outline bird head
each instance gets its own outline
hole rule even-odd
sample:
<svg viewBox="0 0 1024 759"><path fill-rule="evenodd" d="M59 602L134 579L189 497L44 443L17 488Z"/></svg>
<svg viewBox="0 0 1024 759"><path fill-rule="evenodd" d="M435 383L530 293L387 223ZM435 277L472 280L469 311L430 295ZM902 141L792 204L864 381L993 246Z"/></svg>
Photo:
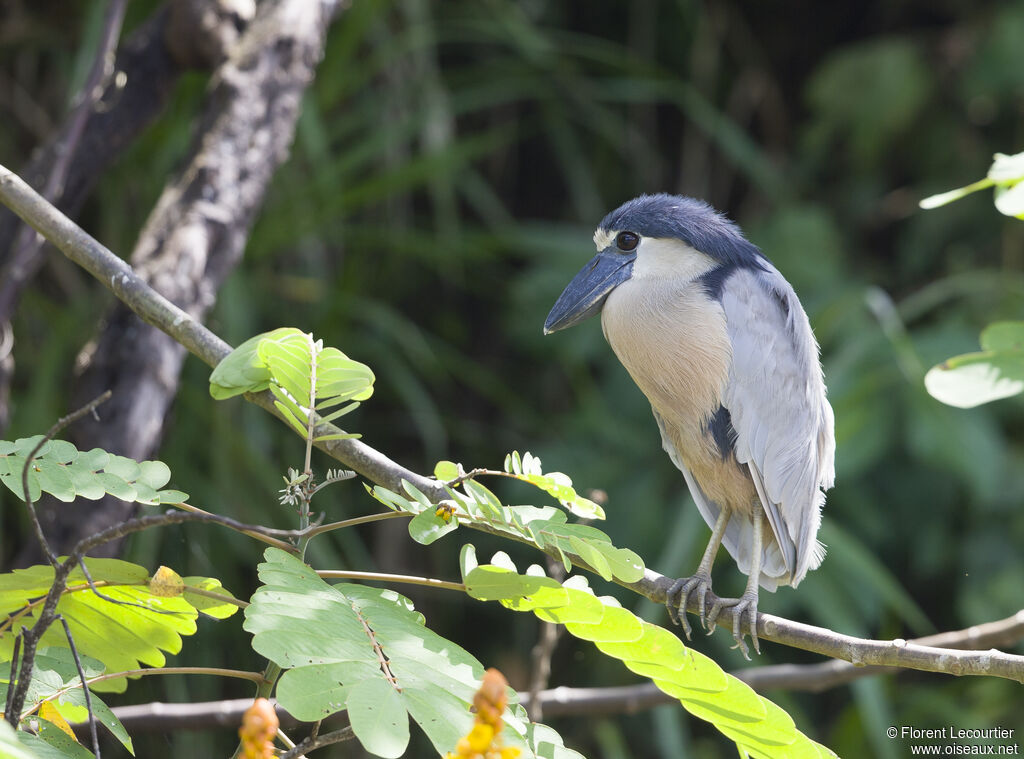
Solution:
<svg viewBox="0 0 1024 759"><path fill-rule="evenodd" d="M761 268L764 259L756 247L747 241L734 224L703 201L677 195L644 195L627 202L606 216L595 231L594 239L598 252L577 274L558 298L544 324L546 334L573 326L599 313L612 289L635 277L707 279L709 295L716 296L715 287L722 277L714 278L716 273L723 275L738 267Z"/></svg>

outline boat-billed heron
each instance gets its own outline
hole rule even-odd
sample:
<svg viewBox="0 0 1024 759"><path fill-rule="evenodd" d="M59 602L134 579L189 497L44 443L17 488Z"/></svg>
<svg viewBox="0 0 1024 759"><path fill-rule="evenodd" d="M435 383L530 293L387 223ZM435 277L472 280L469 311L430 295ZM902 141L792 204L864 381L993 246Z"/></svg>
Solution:
<svg viewBox="0 0 1024 759"><path fill-rule="evenodd" d="M665 450L684 478L700 512L713 532L694 576L676 581L666 597L671 618L691 634L685 611L691 597L696 597L701 621L711 632L722 608L733 607L733 633L743 653L747 653L743 637L748 630L757 651L758 585L772 591L779 585L795 586L824 558L824 547L817 539L825 493L834 481L834 418L826 396L818 348L806 315L792 287L739 228L704 202L684 197L662 194L634 198L606 216L594 234L598 254L576 275L555 303L544 325L545 334L572 326L600 312L604 335L617 356L651 404ZM722 543L749 579L741 598L718 599L709 612L705 603L714 559Z"/></svg>

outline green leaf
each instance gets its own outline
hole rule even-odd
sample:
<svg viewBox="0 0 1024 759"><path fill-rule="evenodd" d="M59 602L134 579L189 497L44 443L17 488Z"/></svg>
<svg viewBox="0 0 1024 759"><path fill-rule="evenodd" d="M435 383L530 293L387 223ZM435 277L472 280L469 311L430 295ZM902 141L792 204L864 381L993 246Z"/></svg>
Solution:
<svg viewBox="0 0 1024 759"><path fill-rule="evenodd" d="M0 755L5 759L40 759L41 755L31 750L27 742L22 742L21 738L36 738L27 733L17 732L4 720L0 720Z"/></svg>
<svg viewBox="0 0 1024 759"><path fill-rule="evenodd" d="M428 508L419 512L409 523L409 533L413 540L424 545L428 545L458 528L457 516L451 516L447 522L436 514L436 509Z"/></svg>
<svg viewBox="0 0 1024 759"><path fill-rule="evenodd" d="M982 332L980 338L981 347L983 351L1024 351L1024 321L1002 321L990 324Z"/></svg>
<svg viewBox="0 0 1024 759"><path fill-rule="evenodd" d="M119 742L134 756L134 750L132 740L121 722L110 708L101 700L97 694L92 693L90 698L93 714L99 724L104 725ZM57 706L59 713L69 722L73 723L78 722L83 723L88 721L88 712L84 693L81 688L75 688L62 695ZM67 682L78 682L77 675Z"/></svg>
<svg viewBox="0 0 1024 759"><path fill-rule="evenodd" d="M529 530L540 547L555 546L563 555L568 552L578 555L605 579L615 577L627 582L635 582L643 576L644 566L639 556L628 549L616 548L605 533L588 525L566 524L564 518L545 521L536 520L529 522Z"/></svg>
<svg viewBox="0 0 1024 759"><path fill-rule="evenodd" d="M279 400L275 400L274 405L280 412L285 421L289 423L299 434L305 436L307 432L307 427L306 422L299 419L287 404Z"/></svg>
<svg viewBox="0 0 1024 759"><path fill-rule="evenodd" d="M571 479L562 472L543 473L540 459L527 452L521 456L516 450L505 456L504 470L516 479L532 484L557 499L566 508L579 517L591 519L605 519L604 510L596 503L578 494L573 488Z"/></svg>
<svg viewBox="0 0 1024 759"><path fill-rule="evenodd" d="M476 556L475 547L471 544L465 544L461 550L459 560L461 574L463 581L468 574L479 565Z"/></svg>
<svg viewBox="0 0 1024 759"><path fill-rule="evenodd" d="M1018 181L1015 185L1007 186L1000 186L996 187L994 195L994 204L998 211L1005 215L1015 217L1020 219L1024 219L1024 181Z"/></svg>
<svg viewBox="0 0 1024 759"><path fill-rule="evenodd" d="M484 668L464 650L426 628L422 616L413 611L411 601L391 591L350 584L328 585L300 560L278 549L269 548L258 570L263 585L257 590L245 612L244 628L253 634L253 648L287 670L280 679L277 694L280 703L300 720L315 720L343 709L360 683L383 680L380 653L384 655L397 688L389 687L440 753L448 752L473 723L469 708ZM388 720L395 720L393 704L385 710Z"/></svg>
<svg viewBox="0 0 1024 759"><path fill-rule="evenodd" d="M417 488L407 480L403 479L401 483L403 488L411 496L412 496L422 509L433 511L436 509L435 505Z"/></svg>
<svg viewBox="0 0 1024 759"><path fill-rule="evenodd" d="M100 591L112 602L92 593L80 566L73 570L68 577L68 589L59 600L57 610L67 621L80 654L99 660L109 672L139 668L143 664L162 667L165 662L164 652L177 653L182 649L181 636L195 634L198 610L182 596L162 597L153 595L148 588L149 573L144 567L114 559L89 558L85 560L94 582L104 584ZM16 612L25 612L16 619L20 625L31 625L40 610L40 599L46 595L55 575L51 566L34 566L0 575L0 659L11 659L13 636L5 634ZM65 649L68 645L62 626L52 626L41 639L41 645ZM125 690L126 680L118 679L95 684L94 689L119 692Z"/></svg>
<svg viewBox="0 0 1024 759"><path fill-rule="evenodd" d="M493 492L475 480L467 480L464 484L466 491L483 510L486 516L491 519L502 520L502 505L500 501Z"/></svg>
<svg viewBox="0 0 1024 759"><path fill-rule="evenodd" d="M449 482L460 476L459 467L455 462L447 461L439 461L434 468L434 477L440 481L445 482Z"/></svg>
<svg viewBox="0 0 1024 759"><path fill-rule="evenodd" d="M509 569L492 565L482 565L473 569L463 579L468 595L479 600L503 600L529 596L543 587L559 588L559 583L551 578L522 575Z"/></svg>
<svg viewBox="0 0 1024 759"><path fill-rule="evenodd" d="M189 496L183 492L175 490L164 490L157 493L157 502L161 504L169 504L182 503L188 500Z"/></svg>
<svg viewBox="0 0 1024 759"><path fill-rule="evenodd" d="M276 339L287 334L303 335L300 330L293 328L281 328L273 331L254 336L240 345L220 362L210 375L210 392L212 397L218 400L222 400L248 392L261 392L269 387L271 375L269 369L259 355L259 344L265 339Z"/></svg>
<svg viewBox="0 0 1024 759"><path fill-rule="evenodd" d="M606 581L610 581L613 577L610 566L602 553L591 543L578 538L574 536L569 536L569 544L573 553L575 554L586 563Z"/></svg>
<svg viewBox="0 0 1024 759"><path fill-rule="evenodd" d="M311 336L295 328L282 328L248 339L217 365L210 377L210 392L215 399L223 399L247 392L258 392L277 386L287 391L293 403L309 404L314 359L316 363L316 407L323 409L348 401L362 401L372 396L374 376L369 367L352 360L334 347L323 348ZM354 409L356 405L350 404L328 416L332 420ZM293 417L305 416L291 408ZM291 404L279 398L286 406Z"/></svg>
<svg viewBox="0 0 1024 759"><path fill-rule="evenodd" d="M38 737L39 743L28 741L19 736L19 740L23 743L30 746L35 754L42 759L50 759L57 756L61 759L91 759L94 755L56 725L44 719L36 717L39 726Z"/></svg>
<svg viewBox="0 0 1024 759"><path fill-rule="evenodd" d="M311 335L302 333L296 334L282 335L276 338L265 338L258 344L257 353L269 370L272 379L291 395L294 400L304 405L308 403L311 391L311 371L313 340Z"/></svg>
<svg viewBox="0 0 1024 759"><path fill-rule="evenodd" d="M376 485L371 488L369 486L365 486L370 495L390 509L395 510L414 513L418 513L417 509L412 508L412 502L398 494L380 485Z"/></svg>
<svg viewBox="0 0 1024 759"><path fill-rule="evenodd" d="M557 624L578 623L583 624L595 624L600 622L604 615L604 605L590 592L562 585L568 597L567 605L560 607L540 607L532 609L536 616L542 620Z"/></svg>
<svg viewBox="0 0 1024 759"><path fill-rule="evenodd" d="M352 411L360 405L358 402L350 402L338 409L318 419L318 424L326 424L332 422L336 419Z"/></svg>
<svg viewBox="0 0 1024 759"><path fill-rule="evenodd" d="M315 442L332 440L353 439L357 439L361 437L361 434L353 433L335 433L333 434L319 435L313 438Z"/></svg>
<svg viewBox="0 0 1024 759"><path fill-rule="evenodd" d="M26 707L33 708L44 700L49 700L68 722L85 722L89 717L77 667L69 649L48 647L37 651L32 682L27 692ZM99 723L105 725L130 753L134 753L131 740L123 726L107 705L93 692L91 699L93 713ZM102 674L104 668L102 663L90 657L79 655L86 679ZM3 741L0 739L0 756L6 756ZM6 686L0 686L0 696L6 695ZM0 678L1 682L6 676L9 665ZM61 692L56 703L52 697Z"/></svg>
<svg viewBox="0 0 1024 759"><path fill-rule="evenodd" d="M641 621L629 611L620 607L612 606L605 604L602 619L598 622L593 624L573 622L566 623L566 630L576 637L594 642L630 642L638 640L644 635Z"/></svg>
<svg viewBox="0 0 1024 759"><path fill-rule="evenodd" d="M213 593L228 599L234 599L233 595L216 578L191 576L182 578L185 585L184 598L195 609L205 615L219 620L228 618L233 615L240 609L240 605L229 600L221 600L196 593L192 589L200 590L209 593Z"/></svg>
<svg viewBox="0 0 1024 759"><path fill-rule="evenodd" d="M75 498L75 488L71 478L67 475L66 466L46 458L33 461L33 466L36 470L40 488L63 502L72 502Z"/></svg>
<svg viewBox="0 0 1024 759"><path fill-rule="evenodd" d="M984 351L953 357L929 370L924 379L925 387L932 396L946 404L962 408L970 408L981 404L1015 395L1024 390L1024 351Z"/></svg>
<svg viewBox="0 0 1024 759"><path fill-rule="evenodd" d="M170 470L164 463L157 461L137 462L128 458L109 454L99 449L80 452L68 441L52 440L41 448L28 472L30 496L35 502L44 491L65 502L71 502L77 498L98 499L108 494L125 501L149 504L160 502L155 489L165 484L170 478ZM36 436L14 441L0 441L0 481L21 498L21 475L26 455L41 437ZM175 501L187 501L187 494L174 491L178 496Z"/></svg>
<svg viewBox="0 0 1024 759"><path fill-rule="evenodd" d="M565 629L574 636L595 642L602 652L620 660L632 671L651 677L661 690L679 699L682 706L696 716L709 722L734 741L741 752L763 757L832 756L826 748L812 742L798 731L787 713L733 676L726 673L711 659L685 647L675 634L640 619L610 598L595 598L578 578L570 578L562 585L567 597L566 607L549 606L545 608L522 604L518 610L531 610L542 620L565 623ZM507 569L484 565L473 568L466 576L467 580L478 572L506 591L517 588ZM571 616L589 612L587 621L572 621ZM548 597L549 603L556 598L553 594ZM527 576L519 575L524 583Z"/></svg>
<svg viewBox="0 0 1024 759"><path fill-rule="evenodd" d="M1012 155L996 153L993 162L988 171L987 178L997 183L1014 183L1024 180L1024 152Z"/></svg>
<svg viewBox="0 0 1024 759"><path fill-rule="evenodd" d="M346 701L351 726L357 738L369 753L388 759L396 759L404 754L409 739L408 713L395 687L381 676L359 681L349 691Z"/></svg>
<svg viewBox="0 0 1024 759"><path fill-rule="evenodd" d="M164 463L160 461L144 461L139 463L140 471L138 480L144 483L155 490L157 490L167 484L171 477L171 472L168 466Z"/></svg>
<svg viewBox="0 0 1024 759"><path fill-rule="evenodd" d="M369 367L348 357L336 348L328 347L318 355L317 397L339 397L360 401L368 399L372 395L375 378Z"/></svg>

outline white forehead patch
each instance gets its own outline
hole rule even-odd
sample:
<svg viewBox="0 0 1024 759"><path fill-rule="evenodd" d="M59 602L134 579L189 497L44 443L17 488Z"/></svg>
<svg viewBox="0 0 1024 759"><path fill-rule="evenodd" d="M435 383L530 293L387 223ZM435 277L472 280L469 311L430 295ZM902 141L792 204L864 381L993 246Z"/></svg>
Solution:
<svg viewBox="0 0 1024 759"><path fill-rule="evenodd" d="M598 251L603 250L611 245L617 233L613 231L608 231L599 227L595 230L593 240Z"/></svg>

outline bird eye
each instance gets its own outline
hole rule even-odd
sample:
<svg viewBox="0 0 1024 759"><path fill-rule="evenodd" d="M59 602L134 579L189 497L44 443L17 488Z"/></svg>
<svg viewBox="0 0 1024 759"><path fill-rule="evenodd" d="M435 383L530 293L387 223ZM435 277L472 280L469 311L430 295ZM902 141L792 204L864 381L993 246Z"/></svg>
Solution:
<svg viewBox="0 0 1024 759"><path fill-rule="evenodd" d="M619 233L615 239L617 247L622 251L628 252L636 249L640 241L640 236L635 233L627 231Z"/></svg>

